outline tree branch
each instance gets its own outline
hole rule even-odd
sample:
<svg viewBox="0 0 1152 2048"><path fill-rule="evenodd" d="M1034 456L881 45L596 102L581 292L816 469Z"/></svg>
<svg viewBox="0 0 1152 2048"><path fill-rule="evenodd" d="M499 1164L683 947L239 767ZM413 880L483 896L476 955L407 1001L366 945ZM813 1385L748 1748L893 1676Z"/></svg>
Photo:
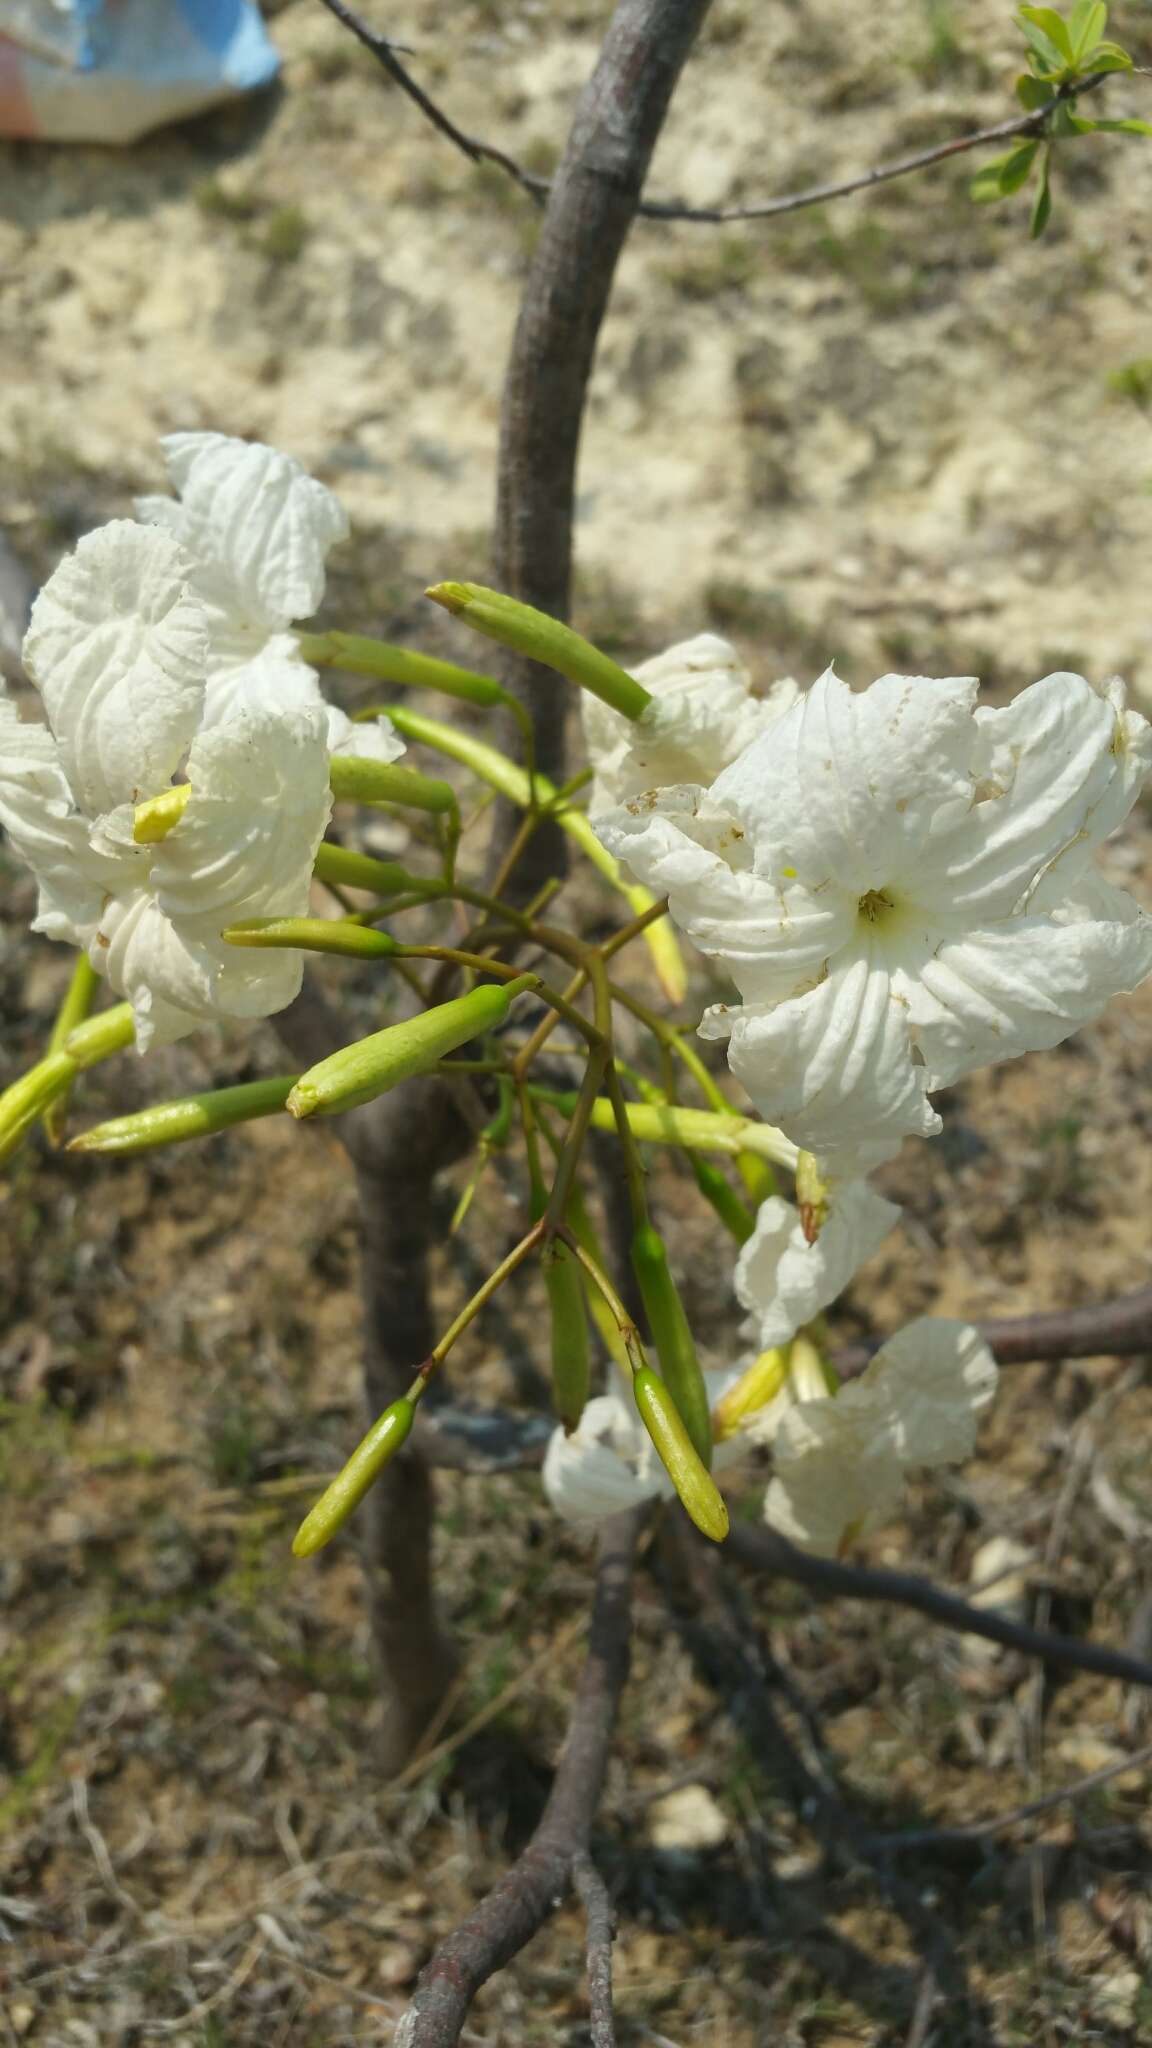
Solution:
<svg viewBox="0 0 1152 2048"><path fill-rule="evenodd" d="M611 1519L603 1525L585 1665L579 1684L563 1752L543 1818L525 1850L476 1909L440 1944L420 1975L413 1998L395 2033L396 2048L450 2048L459 2038L475 1991L529 1941L566 1893L587 1854L593 1820L599 1804L620 1700L629 1670L632 1576L641 1515L635 1511ZM602 2000L603 1975L593 2000Z"/></svg>
<svg viewBox="0 0 1152 2048"><path fill-rule="evenodd" d="M735 1522L728 1537L728 1552L737 1562L801 1584L821 1598L845 1597L907 1606L943 1626L993 1641L1057 1668L1092 1672L1131 1684L1152 1688L1152 1664L1121 1651L1032 1628L991 1610L980 1609L917 1575L847 1563L810 1555L773 1530Z"/></svg>
<svg viewBox="0 0 1152 2048"><path fill-rule="evenodd" d="M1018 1364L1063 1358L1138 1354L1152 1349L1152 1285L1125 1295L1079 1307L983 1321L976 1324L1000 1364ZM860 1377L881 1345L871 1341L844 1348L832 1356L835 1369L841 1380Z"/></svg>
<svg viewBox="0 0 1152 2048"><path fill-rule="evenodd" d="M503 396L493 573L498 588L562 620L569 615L576 466L590 372L621 249L634 219L648 166L680 72L708 10L710 0L618 0L595 69L585 88L553 186L521 302ZM555 782L563 782L568 693L549 670L515 655L503 663L503 681L532 712L538 767ZM554 823L536 834L518 870L517 890L530 897L550 874L564 873L563 835ZM496 845L507 845L518 821L506 804L498 812Z"/></svg>
<svg viewBox="0 0 1152 2048"><path fill-rule="evenodd" d="M638 198L634 211L641 217L663 221L714 225L773 219L902 178L971 151L1016 137L1043 136L1048 117L1061 102L1075 100L1102 85L1109 74L1094 74L1060 90L1047 105L852 175L766 200L740 205L705 208L692 207L681 201ZM323 0L323 4L372 54L396 85L411 99L431 125L473 163L489 162L509 176L538 205L544 204L559 183L532 172L504 150L462 130L412 76L396 55L396 45L378 34L342 0Z"/></svg>

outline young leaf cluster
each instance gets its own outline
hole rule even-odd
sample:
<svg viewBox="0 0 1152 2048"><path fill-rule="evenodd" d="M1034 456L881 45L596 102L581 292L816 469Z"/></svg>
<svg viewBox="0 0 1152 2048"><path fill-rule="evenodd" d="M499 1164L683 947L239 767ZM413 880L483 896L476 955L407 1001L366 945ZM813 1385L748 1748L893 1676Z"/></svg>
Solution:
<svg viewBox="0 0 1152 2048"><path fill-rule="evenodd" d="M1043 234L1052 216L1051 168L1055 142L1097 132L1152 136L1152 124L1136 119L1090 119L1077 112L1077 99L1112 73L1134 71L1134 59L1123 47L1105 37L1109 10L1103 0L1077 0L1065 16L1053 7L1022 5L1016 21L1027 43L1027 70L1016 80L1016 96L1026 111L1036 116L1035 131L1020 138L1006 154L984 165L971 182L970 195L977 203L992 203L1016 194L1036 178L1030 229L1033 239Z"/></svg>

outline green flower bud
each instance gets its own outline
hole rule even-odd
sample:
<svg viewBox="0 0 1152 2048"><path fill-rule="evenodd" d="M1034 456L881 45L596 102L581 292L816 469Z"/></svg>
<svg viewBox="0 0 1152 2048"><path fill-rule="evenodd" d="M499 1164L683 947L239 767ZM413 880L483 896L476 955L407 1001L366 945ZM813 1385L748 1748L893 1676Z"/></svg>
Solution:
<svg viewBox="0 0 1152 2048"><path fill-rule="evenodd" d="M650 693L620 666L560 621L504 594L470 583L445 582L429 589L426 595L491 639L549 667L584 688L630 720L637 720L652 700Z"/></svg>
<svg viewBox="0 0 1152 2048"><path fill-rule="evenodd" d="M590 1357L581 1268L565 1244L556 1238L547 1248L543 1257L543 1270L550 1310L552 1387L555 1411L568 1434L577 1427L588 1397L590 1378Z"/></svg>
<svg viewBox="0 0 1152 2048"><path fill-rule="evenodd" d="M71 1140L68 1151L126 1154L191 1140L284 1110L296 1076L280 1076L169 1101L95 1126Z"/></svg>
<svg viewBox="0 0 1152 2048"><path fill-rule="evenodd" d="M506 701L508 694L496 680L439 659L364 636L335 631L324 634L299 636L300 656L311 665L337 667L349 672L369 675L402 686L434 689L457 699L488 707ZM375 710L356 714L357 721L382 714Z"/></svg>
<svg viewBox="0 0 1152 2048"><path fill-rule="evenodd" d="M537 976L524 975L504 985L483 985L462 996L343 1048L303 1073L287 1099L287 1107L295 1117L342 1113L377 1097L410 1076L427 1070L446 1054L504 1022L514 996L539 986Z"/></svg>
<svg viewBox="0 0 1152 2048"><path fill-rule="evenodd" d="M457 809L455 794L448 783L403 766L362 757L337 755L330 758L330 784L334 798L367 803L390 803L437 813L450 813Z"/></svg>
<svg viewBox="0 0 1152 2048"><path fill-rule="evenodd" d="M300 1526L291 1546L296 1557L310 1557L327 1544L356 1508L382 1469L401 1448L410 1433L416 1413L415 1403L408 1397L402 1397L390 1405L377 1420Z"/></svg>
<svg viewBox="0 0 1152 2048"><path fill-rule="evenodd" d="M291 948L359 958L384 958L396 952L399 942L385 933L352 921L302 917L284 917L252 920L225 928L221 935L227 943L241 947Z"/></svg>
<svg viewBox="0 0 1152 2048"><path fill-rule="evenodd" d="M701 1532L715 1542L722 1542L728 1534L729 1518L724 1500L692 1444L679 1413L660 1377L646 1366L634 1374L633 1385L638 1410L647 1431L686 1511Z"/></svg>
<svg viewBox="0 0 1152 2048"><path fill-rule="evenodd" d="M745 1244L755 1232L755 1218L722 1172L709 1161L691 1153L690 1158L692 1169L698 1188L737 1243Z"/></svg>
<svg viewBox="0 0 1152 2048"><path fill-rule="evenodd" d="M707 1392L689 1325L668 1262L663 1240L649 1223L636 1230L631 1245L631 1258L664 1380L701 1462L707 1467L711 1462L712 1434Z"/></svg>
<svg viewBox="0 0 1152 2048"><path fill-rule="evenodd" d="M412 874L399 863L379 860L367 855L352 851L324 840L317 849L312 870L319 880L339 886L355 887L379 895L405 894L414 889L432 895L443 893L442 884L429 882Z"/></svg>

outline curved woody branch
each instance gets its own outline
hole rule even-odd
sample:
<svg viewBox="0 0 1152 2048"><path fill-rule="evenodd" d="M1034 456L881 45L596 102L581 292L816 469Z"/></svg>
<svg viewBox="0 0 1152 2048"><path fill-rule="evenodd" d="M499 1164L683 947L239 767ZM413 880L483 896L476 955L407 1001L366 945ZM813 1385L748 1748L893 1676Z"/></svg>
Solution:
<svg viewBox="0 0 1152 2048"><path fill-rule="evenodd" d="M526 1849L466 1920L441 1943L421 1973L413 1998L395 2033L396 2048L449 2048L459 2039L472 1999L481 1985L525 1946L575 1882L589 1901L595 1924L590 1929L590 1951L596 1960L595 2000L602 2041L605 2009L603 1895L598 1885L588 1885L588 1844L603 1785L619 1704L629 1670L632 1577L641 1513L636 1511L610 1519L603 1527L585 1667L579 1683L564 1748L544 1815Z"/></svg>

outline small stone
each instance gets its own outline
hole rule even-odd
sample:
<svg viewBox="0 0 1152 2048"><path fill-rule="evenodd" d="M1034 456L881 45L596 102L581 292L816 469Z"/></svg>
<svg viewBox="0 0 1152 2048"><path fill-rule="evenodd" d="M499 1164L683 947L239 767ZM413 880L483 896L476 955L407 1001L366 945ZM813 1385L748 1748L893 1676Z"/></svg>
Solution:
<svg viewBox="0 0 1152 2048"><path fill-rule="evenodd" d="M728 1820L706 1787L696 1784L681 1787L654 1801L650 1810L649 1838L657 1849L697 1851L716 1847L726 1839L729 1832Z"/></svg>
<svg viewBox="0 0 1152 2048"><path fill-rule="evenodd" d="M421 1954L418 1948L407 1942L396 1942L387 1945L382 1951L377 1967L377 1976L380 1982L390 1988L404 1988L414 1981L421 1967Z"/></svg>
<svg viewBox="0 0 1152 2048"><path fill-rule="evenodd" d="M999 1613L1014 1621L1025 1621L1028 1609L1028 1571L1038 1562L1035 1550L1008 1536L994 1536L980 1546L973 1557L969 1576L971 1605ZM1003 1654L1003 1647L985 1638L965 1635L962 1640L965 1656L977 1663L988 1664Z"/></svg>
<svg viewBox="0 0 1152 2048"><path fill-rule="evenodd" d="M1095 1984L1091 1992L1092 2010L1111 2025L1127 2029L1135 2024L1137 2002L1142 1991L1144 1980L1141 1974L1135 1970L1125 1970Z"/></svg>

